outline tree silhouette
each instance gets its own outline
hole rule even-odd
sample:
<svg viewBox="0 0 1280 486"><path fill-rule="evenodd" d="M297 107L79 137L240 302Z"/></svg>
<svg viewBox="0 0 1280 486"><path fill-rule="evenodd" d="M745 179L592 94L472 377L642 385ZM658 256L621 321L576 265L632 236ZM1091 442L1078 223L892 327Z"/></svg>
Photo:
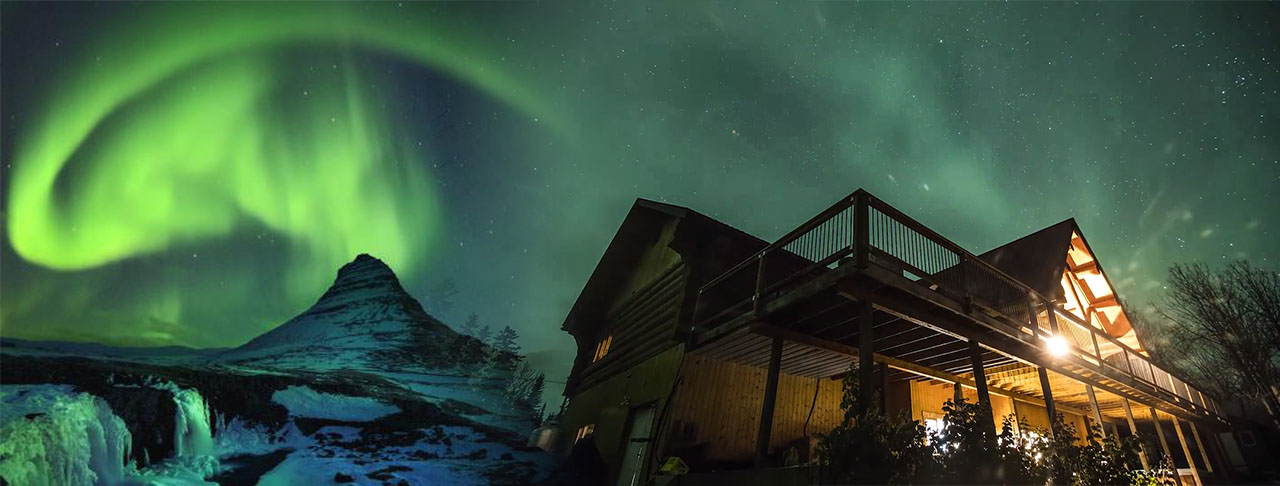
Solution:
<svg viewBox="0 0 1280 486"><path fill-rule="evenodd" d="M511 327L505 326L494 338L491 344L494 349L494 353L493 360L496 366L502 369L513 370L516 366L516 362L519 358L520 347L517 343L518 335Z"/></svg>
<svg viewBox="0 0 1280 486"><path fill-rule="evenodd" d="M1161 327L1165 338L1153 340L1155 354L1204 389L1213 390L1220 396L1245 396L1261 400L1271 412L1276 424L1280 428L1280 274L1255 267L1240 260L1217 272L1204 264L1176 265L1170 269L1168 291L1156 314L1165 321Z"/></svg>
<svg viewBox="0 0 1280 486"><path fill-rule="evenodd" d="M423 304L428 313L432 314L438 318L443 314L447 313L453 309L454 305L453 298L458 294L454 280L450 277L440 281L428 288L423 299Z"/></svg>
<svg viewBox="0 0 1280 486"><path fill-rule="evenodd" d="M465 322L461 327L460 332L470 336L475 336L480 328L478 320L478 315L472 311L468 316Z"/></svg>

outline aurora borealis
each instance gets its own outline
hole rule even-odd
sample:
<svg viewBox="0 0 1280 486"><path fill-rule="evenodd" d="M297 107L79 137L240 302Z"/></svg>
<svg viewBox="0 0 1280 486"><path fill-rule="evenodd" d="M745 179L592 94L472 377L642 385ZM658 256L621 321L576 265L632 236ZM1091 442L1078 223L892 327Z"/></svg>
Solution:
<svg viewBox="0 0 1280 486"><path fill-rule="evenodd" d="M1152 302L1171 263L1242 258L1275 269L1280 153L1274 121L1280 116L1275 8L1261 4L1049 4L765 3L619 4L24 4L5 2L0 20L4 243L0 253L0 322L5 336L152 345L229 346L241 343L307 307L355 253L370 252L389 262L415 294L448 276L459 284L456 308L441 318L454 323L471 310L496 327L510 325L523 335L525 348L566 369L572 342L558 326L636 196L688 206L767 239L776 237L855 188L864 187L961 244L982 251L1074 215L1130 305Z"/></svg>

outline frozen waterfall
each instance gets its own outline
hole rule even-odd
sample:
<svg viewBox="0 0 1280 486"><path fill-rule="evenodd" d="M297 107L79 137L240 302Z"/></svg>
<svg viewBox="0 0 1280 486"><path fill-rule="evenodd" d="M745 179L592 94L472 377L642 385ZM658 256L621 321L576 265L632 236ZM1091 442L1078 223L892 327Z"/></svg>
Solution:
<svg viewBox="0 0 1280 486"><path fill-rule="evenodd" d="M211 415L206 402L197 390L181 388L170 382L164 382L151 385L155 388L169 391L173 394L176 407L174 439L174 457L210 456L214 453L213 440L211 432L210 419Z"/></svg>
<svg viewBox="0 0 1280 486"><path fill-rule="evenodd" d="M74 393L69 385L17 385L0 387L0 475L10 484L37 485L112 485L121 483L126 475L125 459L131 455L132 438L124 423L104 401L86 393Z"/></svg>

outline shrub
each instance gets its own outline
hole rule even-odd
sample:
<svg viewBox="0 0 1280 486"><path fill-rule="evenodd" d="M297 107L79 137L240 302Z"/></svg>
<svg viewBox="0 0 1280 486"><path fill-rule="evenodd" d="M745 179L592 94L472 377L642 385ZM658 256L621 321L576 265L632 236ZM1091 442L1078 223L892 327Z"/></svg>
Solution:
<svg viewBox="0 0 1280 486"><path fill-rule="evenodd" d="M923 425L904 416L891 420L885 417L876 404L876 400L864 407L859 403L859 384L856 371L851 368L844 378L841 405L844 410L844 419L828 434L820 435L815 451L816 458L830 476L826 482L845 484L908 484L915 478L922 464L930 459L930 450L925 444L925 430Z"/></svg>
<svg viewBox="0 0 1280 486"><path fill-rule="evenodd" d="M852 368L844 377L842 404L844 419L830 433L820 436L815 450L818 463L824 467L824 481L843 484L1065 484L1080 485L1115 484L1154 485L1163 483L1161 476L1143 473L1139 460L1140 441L1135 437L1102 437L1100 428L1094 423L1081 440L1077 440L1077 430L1058 416L1054 418L1052 431L1032 426L1011 416L1003 419L998 435L988 421L991 414L988 404L961 400L945 402L942 429L927 435L924 426L903 414L891 420L877 407L878 400L860 407L857 374Z"/></svg>

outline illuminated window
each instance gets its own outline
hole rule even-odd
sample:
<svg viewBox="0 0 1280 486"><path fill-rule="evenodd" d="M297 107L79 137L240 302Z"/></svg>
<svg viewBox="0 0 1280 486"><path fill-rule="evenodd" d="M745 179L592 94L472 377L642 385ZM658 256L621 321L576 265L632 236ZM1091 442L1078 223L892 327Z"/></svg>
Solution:
<svg viewBox="0 0 1280 486"><path fill-rule="evenodd" d="M588 435L593 433L594 429L594 424L590 424L581 427L578 429L575 438L575 443L583 438Z"/></svg>
<svg viewBox="0 0 1280 486"><path fill-rule="evenodd" d="M611 335L598 342L593 358L593 362L599 361L601 359L608 353L612 339Z"/></svg>

